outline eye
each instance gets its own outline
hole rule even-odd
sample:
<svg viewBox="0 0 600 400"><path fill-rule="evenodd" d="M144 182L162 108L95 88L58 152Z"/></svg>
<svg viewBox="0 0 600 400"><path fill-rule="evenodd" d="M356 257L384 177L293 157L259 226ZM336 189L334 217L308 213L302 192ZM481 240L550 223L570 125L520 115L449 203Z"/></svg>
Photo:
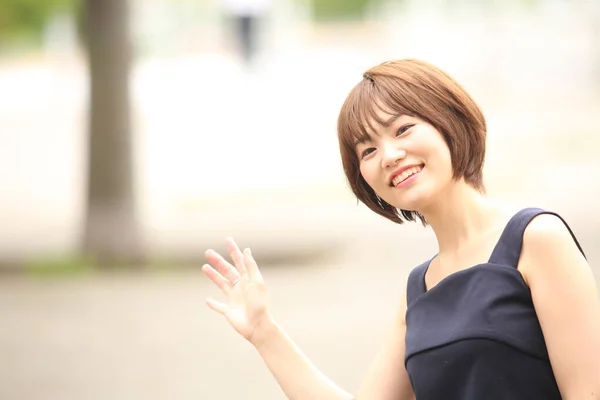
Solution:
<svg viewBox="0 0 600 400"><path fill-rule="evenodd" d="M403 134L409 130L410 128L414 126L414 124L408 124L401 126L398 130L396 136L399 136Z"/></svg>
<svg viewBox="0 0 600 400"><path fill-rule="evenodd" d="M370 148L368 148L362 151L360 155L360 158L363 159L373 152L376 149L372 147Z"/></svg>

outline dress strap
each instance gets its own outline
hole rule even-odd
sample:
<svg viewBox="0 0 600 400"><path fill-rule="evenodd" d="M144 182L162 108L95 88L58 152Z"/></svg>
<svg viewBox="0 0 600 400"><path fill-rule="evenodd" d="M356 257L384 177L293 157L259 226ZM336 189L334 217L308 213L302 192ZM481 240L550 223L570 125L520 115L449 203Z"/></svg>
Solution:
<svg viewBox="0 0 600 400"><path fill-rule="evenodd" d="M424 280L427 269L432 259L429 260L414 268L413 268L408 277L406 294L407 296L407 306L412 303L415 299L425 292L425 285Z"/></svg>
<svg viewBox="0 0 600 400"><path fill-rule="evenodd" d="M543 214L550 214L556 216L565 224L577 246L585 258L585 254L578 241L571 229L564 219L556 213L537 208L525 208L512 217L505 228L489 260L490 263L496 264L507 265L516 268L520 257L522 246L524 232L529 223L537 216Z"/></svg>

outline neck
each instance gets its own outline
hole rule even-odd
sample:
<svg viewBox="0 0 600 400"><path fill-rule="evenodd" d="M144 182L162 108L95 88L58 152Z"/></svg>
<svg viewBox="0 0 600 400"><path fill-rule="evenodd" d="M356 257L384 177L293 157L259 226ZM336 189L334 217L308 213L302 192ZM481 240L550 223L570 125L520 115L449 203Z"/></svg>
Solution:
<svg viewBox="0 0 600 400"><path fill-rule="evenodd" d="M450 185L445 189L446 193L438 197L445 199L432 204L421 212L435 233L438 243L440 254L453 253L459 252L462 248L480 237L499 222L504 214L499 205L472 187L461 180Z"/></svg>

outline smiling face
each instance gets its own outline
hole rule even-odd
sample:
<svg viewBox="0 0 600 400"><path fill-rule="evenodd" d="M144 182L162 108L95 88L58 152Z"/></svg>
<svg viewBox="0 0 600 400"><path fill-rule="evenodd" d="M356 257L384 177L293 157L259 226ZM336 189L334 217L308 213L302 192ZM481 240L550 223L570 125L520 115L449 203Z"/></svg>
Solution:
<svg viewBox="0 0 600 400"><path fill-rule="evenodd" d="M400 60L384 63L370 69L363 75L364 79L354 87L344 102L338 118L338 136L344 171L352 190L359 200L377 213L397 223L420 219L425 223L424 217L418 211L424 209L452 182L462 180L483 193L482 171L485 152L486 122L479 108L462 87L444 72L432 65L418 60Z"/></svg>
<svg viewBox="0 0 600 400"><path fill-rule="evenodd" d="M360 174L369 187L385 202L396 208L409 211L420 211L427 207L450 184L454 182L450 151L441 133L430 124L416 117L401 115L387 126L379 126L377 132L368 139L362 140L356 145L356 154L358 158ZM393 115L381 115L382 119L391 120Z"/></svg>

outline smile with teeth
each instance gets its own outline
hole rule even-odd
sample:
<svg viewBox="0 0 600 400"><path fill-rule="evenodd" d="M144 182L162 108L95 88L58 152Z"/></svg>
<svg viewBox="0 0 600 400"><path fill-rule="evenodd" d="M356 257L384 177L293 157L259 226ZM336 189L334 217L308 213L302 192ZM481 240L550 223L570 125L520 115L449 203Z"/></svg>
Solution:
<svg viewBox="0 0 600 400"><path fill-rule="evenodd" d="M394 177L392 181L392 186L396 186L413 175L421 171L422 170L422 166L417 166L408 169L404 171L400 174Z"/></svg>

